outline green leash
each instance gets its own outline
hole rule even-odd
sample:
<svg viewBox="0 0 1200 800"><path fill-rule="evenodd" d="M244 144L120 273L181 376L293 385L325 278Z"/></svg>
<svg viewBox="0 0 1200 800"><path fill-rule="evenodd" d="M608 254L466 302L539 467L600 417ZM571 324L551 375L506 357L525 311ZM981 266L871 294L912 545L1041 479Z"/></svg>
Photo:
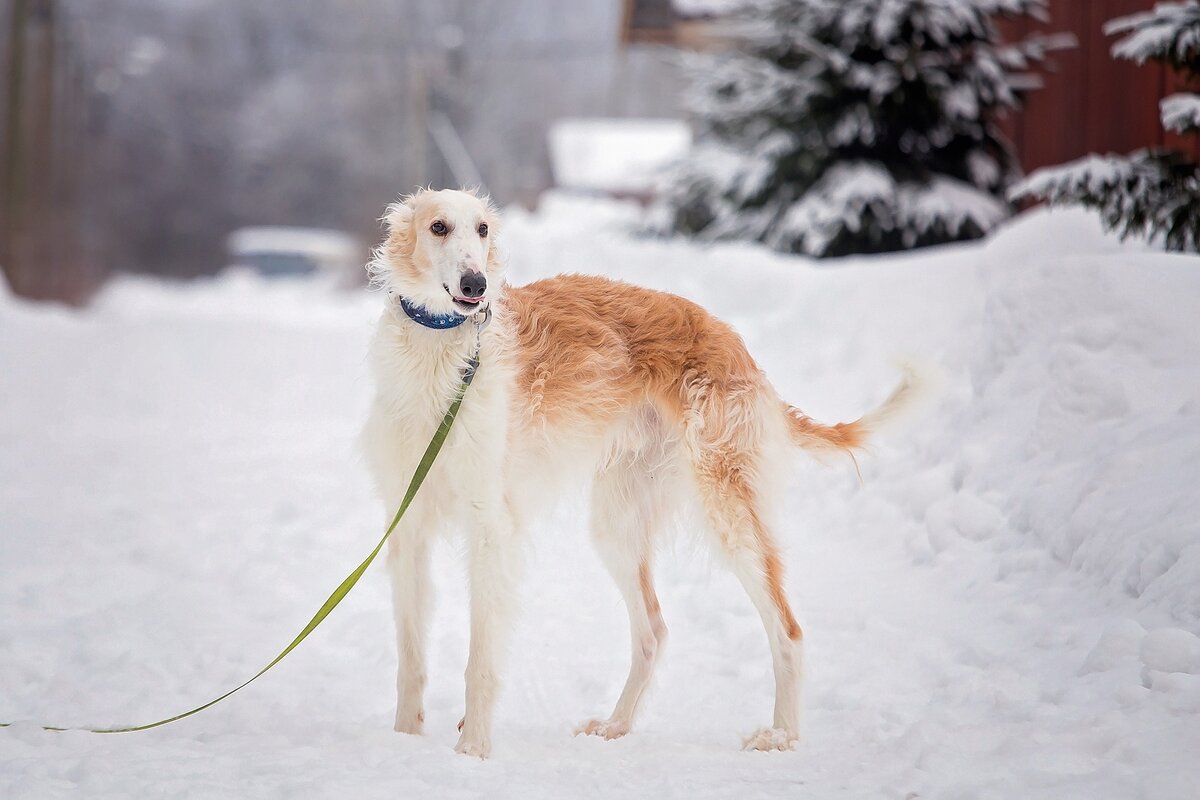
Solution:
<svg viewBox="0 0 1200 800"><path fill-rule="evenodd" d="M144 725L104 729L40 726L46 731L61 731L78 730L95 733L122 733L148 730L180 720L198 713L224 700L259 678L289 654L318 626L347 595L381 550L411 503L440 451L462 404L466 392L479 365L479 345L477 337L475 352L464 370L460 387L420 460L397 512L382 538L362 563L349 574L333 592L308 623L286 648L256 674L241 684L207 703L174 716ZM487 322L477 322L477 336ZM14 723L0 723L0 727L9 727Z"/></svg>

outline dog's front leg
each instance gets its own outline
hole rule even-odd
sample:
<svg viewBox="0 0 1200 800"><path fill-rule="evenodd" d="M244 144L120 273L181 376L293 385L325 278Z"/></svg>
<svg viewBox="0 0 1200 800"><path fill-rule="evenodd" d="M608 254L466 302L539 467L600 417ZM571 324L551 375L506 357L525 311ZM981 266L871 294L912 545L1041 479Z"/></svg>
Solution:
<svg viewBox="0 0 1200 800"><path fill-rule="evenodd" d="M426 681L425 639L433 590L430 574L430 539L423 525L413 525L406 520L390 539L387 561L391 578L396 631L398 660L395 731L414 735L422 733L424 720L423 698Z"/></svg>
<svg viewBox="0 0 1200 800"><path fill-rule="evenodd" d="M505 502L501 501L479 504L476 525L469 542L470 613L471 620L470 649L466 671L466 710L460 738L455 748L457 752L484 758L490 753L492 718L499 685L499 668L516 600L514 595L520 563L519 545L513 519Z"/></svg>

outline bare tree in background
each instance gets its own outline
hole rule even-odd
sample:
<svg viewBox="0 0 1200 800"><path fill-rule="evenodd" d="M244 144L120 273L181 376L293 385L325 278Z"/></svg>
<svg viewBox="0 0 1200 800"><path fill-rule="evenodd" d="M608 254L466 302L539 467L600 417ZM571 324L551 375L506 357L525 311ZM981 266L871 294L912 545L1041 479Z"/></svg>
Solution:
<svg viewBox="0 0 1200 800"><path fill-rule="evenodd" d="M60 13L55 0L12 0L3 34L7 56L4 73L2 160L0 164L0 265L13 289L23 295L45 299L54 298L76 303L84 302L101 280L100 269L82 257L75 230L78 168L81 150L71 134L77 130L71 91L77 66L63 55L60 45Z"/></svg>

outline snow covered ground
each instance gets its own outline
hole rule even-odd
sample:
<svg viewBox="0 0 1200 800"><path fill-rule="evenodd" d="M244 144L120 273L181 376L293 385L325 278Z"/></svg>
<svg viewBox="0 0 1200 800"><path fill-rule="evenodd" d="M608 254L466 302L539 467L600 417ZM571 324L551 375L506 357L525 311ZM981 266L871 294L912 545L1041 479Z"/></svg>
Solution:
<svg viewBox="0 0 1200 800"><path fill-rule="evenodd" d="M740 753L739 738L770 719L770 659L758 619L733 579L682 539L660 559L661 596L672 638L638 731L614 743L569 735L573 724L608 711L624 679L628 656L625 612L589 546L575 497L538 528L498 719L495 752L487 763L453 755L466 652L465 589L455 546L441 548L425 738L392 733L394 655L385 572L375 567L319 631L259 683L199 716L151 732L108 736L44 732L30 721L0 731L0 797L574 797L1197 798L1200 784L1200 262L1114 242L1087 215L1037 213L1011 223L987 243L820 265L739 245L701 249L677 242L630 240L616 231L632 209L549 197L539 215L509 214L506 241L517 283L561 271L600 271L693 297L736 325L785 398L828 422L852 418L881 399L896 378L890 358L910 353L942 365L949 381L926 415L883 439L862 461L862 487L848 464L797 461L788 517L788 585L805 630L809 665L804 743L792 753ZM269 284L236 276L181 286L122 279L83 314L27 305L0 294L0 718L72 725L138 724L189 708L242 681L273 656L375 542L383 516L352 443L367 406L364 350L378 300L306 284Z"/></svg>

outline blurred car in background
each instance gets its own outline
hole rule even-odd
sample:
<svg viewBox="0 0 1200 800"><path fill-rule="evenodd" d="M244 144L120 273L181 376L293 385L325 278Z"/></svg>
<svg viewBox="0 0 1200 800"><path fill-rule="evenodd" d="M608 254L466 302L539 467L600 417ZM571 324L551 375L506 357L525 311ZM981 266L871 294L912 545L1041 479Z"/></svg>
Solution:
<svg viewBox="0 0 1200 800"><path fill-rule="evenodd" d="M339 284L361 283L362 261L360 250L354 238L343 232L327 229L278 226L258 226L238 229L228 236L227 245L231 265L251 270L265 277L292 277L322 275L334 277Z"/></svg>

